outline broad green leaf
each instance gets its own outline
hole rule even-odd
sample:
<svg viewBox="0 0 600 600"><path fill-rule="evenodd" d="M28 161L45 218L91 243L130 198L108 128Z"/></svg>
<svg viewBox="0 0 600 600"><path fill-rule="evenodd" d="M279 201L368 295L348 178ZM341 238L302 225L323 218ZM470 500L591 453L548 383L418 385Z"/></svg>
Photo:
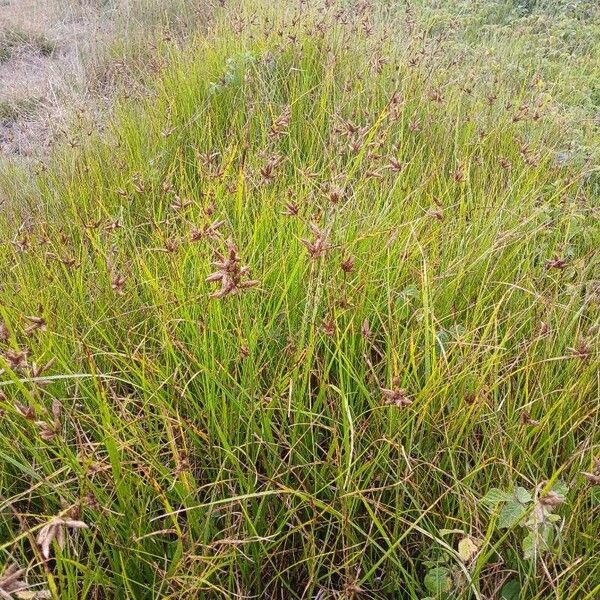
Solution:
<svg viewBox="0 0 600 600"><path fill-rule="evenodd" d="M401 295L402 296L406 298L417 298L419 297L419 293L418 289L414 286L408 286L402 290Z"/></svg>
<svg viewBox="0 0 600 600"><path fill-rule="evenodd" d="M517 486L514 491L514 496L520 503L525 504L532 502L533 498L531 493L527 490L521 486Z"/></svg>
<svg viewBox="0 0 600 600"><path fill-rule="evenodd" d="M529 532L527 536L524 538L522 543L523 557L528 560L532 559L536 553L546 552L552 549L552 546L554 542L554 528L551 526L543 526L536 530Z"/></svg>
<svg viewBox="0 0 600 600"><path fill-rule="evenodd" d="M448 333L450 333L454 338L458 338L462 336L466 333L466 331L465 327L461 324L454 324L447 329Z"/></svg>
<svg viewBox="0 0 600 600"><path fill-rule="evenodd" d="M552 491L559 495L562 501L565 501L568 493L569 489L568 485L563 481L559 480L552 486Z"/></svg>
<svg viewBox="0 0 600 600"><path fill-rule="evenodd" d="M514 500L505 505L500 512L497 525L502 529L510 528L517 524L526 513L527 509L522 504Z"/></svg>
<svg viewBox="0 0 600 600"><path fill-rule="evenodd" d="M504 491L498 488L491 488L480 501L490 506L495 506L501 503L506 502L511 502L513 499L513 495L509 492Z"/></svg>
<svg viewBox="0 0 600 600"><path fill-rule="evenodd" d="M520 600L521 585L518 580L514 579L509 579L503 586L500 593L500 600Z"/></svg>
<svg viewBox="0 0 600 600"><path fill-rule="evenodd" d="M437 567L430 570L424 578L424 582L425 586L429 592L438 596L441 594L450 592L452 589L452 580L449 569L442 567Z"/></svg>
<svg viewBox="0 0 600 600"><path fill-rule="evenodd" d="M527 560L532 559L536 550L536 545L535 541L537 536L531 532L523 539L522 544L523 558Z"/></svg>
<svg viewBox="0 0 600 600"><path fill-rule="evenodd" d="M446 350L450 336L448 332L442 329L436 333L436 340L438 344L440 351L444 352Z"/></svg>
<svg viewBox="0 0 600 600"><path fill-rule="evenodd" d="M550 514L546 514L546 518L549 522L554 523L558 522L561 520L561 516L557 514L553 513L548 513Z"/></svg>
<svg viewBox="0 0 600 600"><path fill-rule="evenodd" d="M551 550L554 543L555 535L555 528L551 525L546 525L541 528L539 533L541 542L539 547L543 550Z"/></svg>

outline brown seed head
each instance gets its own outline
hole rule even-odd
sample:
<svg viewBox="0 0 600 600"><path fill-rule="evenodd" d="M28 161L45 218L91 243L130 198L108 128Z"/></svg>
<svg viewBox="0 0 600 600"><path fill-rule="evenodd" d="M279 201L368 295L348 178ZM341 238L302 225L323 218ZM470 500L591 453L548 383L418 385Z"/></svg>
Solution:
<svg viewBox="0 0 600 600"><path fill-rule="evenodd" d="M28 350L17 350L9 349L5 351L4 356L5 359L8 363L9 367L13 370L18 370L23 369L27 367L27 358L29 353Z"/></svg>
<svg viewBox="0 0 600 600"><path fill-rule="evenodd" d="M112 278L111 283L111 288L119 295L124 295L124 287L126 280L124 276L119 274L115 274Z"/></svg>
<svg viewBox="0 0 600 600"><path fill-rule="evenodd" d="M355 267L355 261L354 257L350 256L348 256L342 260L340 265L343 272L346 273L350 273L354 271Z"/></svg>
<svg viewBox="0 0 600 600"><path fill-rule="evenodd" d="M600 485L600 458L596 458L594 464L592 472L583 472L584 477L588 480L591 485Z"/></svg>
<svg viewBox="0 0 600 600"><path fill-rule="evenodd" d="M541 505L551 510L563 503L564 499L560 495L555 492L551 490L545 495L540 498L539 501Z"/></svg>
<svg viewBox="0 0 600 600"><path fill-rule="evenodd" d="M551 260L547 261L546 266L548 269L552 268L561 270L565 269L568 263L566 259L562 259L557 256L554 256Z"/></svg>
<svg viewBox="0 0 600 600"><path fill-rule="evenodd" d="M317 225L311 223L310 228L313 235L313 240L302 239L301 242L307 249L311 258L313 259L317 259L323 256L330 247L330 246L326 240L325 232L320 229Z"/></svg>
<svg viewBox="0 0 600 600"><path fill-rule="evenodd" d="M260 282L256 280L247 279L250 271L249 266L242 266L240 258L233 240L229 239L227 242L227 255L216 254L218 259L212 265L218 269L206 278L206 282L211 283L220 283L220 289L211 294L211 298L223 298L229 295L234 295L238 293L242 290L257 286Z"/></svg>
<svg viewBox="0 0 600 600"><path fill-rule="evenodd" d="M380 388L384 398L385 403L396 406L399 408L402 408L411 404L412 404L412 400L410 399L406 390L402 388L398 388L394 386L393 388Z"/></svg>

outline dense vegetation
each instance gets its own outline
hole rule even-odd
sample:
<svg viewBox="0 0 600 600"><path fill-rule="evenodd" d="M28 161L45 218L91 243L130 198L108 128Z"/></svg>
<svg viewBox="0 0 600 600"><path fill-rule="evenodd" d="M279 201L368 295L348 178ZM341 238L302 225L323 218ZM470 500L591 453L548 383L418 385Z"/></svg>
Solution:
<svg viewBox="0 0 600 600"><path fill-rule="evenodd" d="M6 597L103 598L596 598L600 593L599 502L600 465L598 352L600 303L598 178L595 166L593 82L573 95L567 57L575 57L596 73L595 46L580 45L556 56L529 54L529 65L493 64L474 36L473 22L491 16L473 3L461 3L468 16L386 3L294 4L277 11L246 3L215 11L208 34L179 47L163 47L165 59L147 96L121 100L107 131L73 130L71 144L38 170L34 182L12 187L12 210L3 216L0 267L1 410L0 551L7 568L0 576L0 594ZM547 17L543 7L521 6L509 13L520 28ZM582 16L580 38L597 34ZM495 29L497 47L507 43Z"/></svg>

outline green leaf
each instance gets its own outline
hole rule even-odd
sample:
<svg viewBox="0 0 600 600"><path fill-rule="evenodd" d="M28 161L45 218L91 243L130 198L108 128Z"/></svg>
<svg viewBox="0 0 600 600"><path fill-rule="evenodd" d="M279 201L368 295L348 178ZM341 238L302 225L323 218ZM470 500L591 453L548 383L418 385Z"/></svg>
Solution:
<svg viewBox="0 0 600 600"><path fill-rule="evenodd" d="M505 502L509 502L513 500L513 495L510 493L502 490L498 488L491 488L481 500L481 501L489 506L495 506L501 503Z"/></svg>
<svg viewBox="0 0 600 600"><path fill-rule="evenodd" d="M544 552L550 551L554 542L554 528L551 526L544 526L530 532L522 541L523 558L528 560L532 559L536 553L538 554Z"/></svg>
<svg viewBox="0 0 600 600"><path fill-rule="evenodd" d="M531 493L523 487L517 486L514 491L514 496L520 503L525 504L532 502L533 498Z"/></svg>
<svg viewBox="0 0 600 600"><path fill-rule="evenodd" d="M533 558L536 548L535 540L537 536L533 533L529 533L523 540L522 543L523 559L529 560Z"/></svg>
<svg viewBox="0 0 600 600"><path fill-rule="evenodd" d="M559 495L562 501L565 501L569 490L569 488L567 484L560 480L558 480L552 487L552 491Z"/></svg>
<svg viewBox="0 0 600 600"><path fill-rule="evenodd" d="M555 528L551 525L546 525L541 528L540 535L541 542L539 547L543 550L551 550L554 543L555 535Z"/></svg>
<svg viewBox="0 0 600 600"><path fill-rule="evenodd" d="M517 524L526 513L527 511L523 505L517 501L513 500L505 505L500 512L497 524L499 528L504 529L510 528Z"/></svg>
<svg viewBox="0 0 600 600"><path fill-rule="evenodd" d="M401 295L405 298L417 298L419 297L419 293L418 289L414 286L408 286L402 290Z"/></svg>
<svg viewBox="0 0 600 600"><path fill-rule="evenodd" d="M500 593L500 600L520 600L521 586L518 580L514 579L509 579L503 586Z"/></svg>
<svg viewBox="0 0 600 600"><path fill-rule="evenodd" d="M449 333L443 329L442 329L436 333L436 340L438 345L441 352L444 352L447 348L450 337Z"/></svg>
<svg viewBox="0 0 600 600"><path fill-rule="evenodd" d="M561 520L561 516L557 514L553 513L548 513L550 514L546 514L545 517L547 520L548 521L552 523L556 523L560 521Z"/></svg>
<svg viewBox="0 0 600 600"><path fill-rule="evenodd" d="M450 592L452 589L452 580L449 569L442 567L437 567L430 570L424 578L424 583L426 588L429 592L438 596L442 594Z"/></svg>

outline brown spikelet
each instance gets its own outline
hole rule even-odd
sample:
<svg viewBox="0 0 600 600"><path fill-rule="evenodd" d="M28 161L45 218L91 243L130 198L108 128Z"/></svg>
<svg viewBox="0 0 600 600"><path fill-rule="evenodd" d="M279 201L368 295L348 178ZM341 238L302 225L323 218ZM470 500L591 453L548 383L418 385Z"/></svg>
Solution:
<svg viewBox="0 0 600 600"><path fill-rule="evenodd" d="M566 268L568 263L566 259L562 259L555 255L552 259L546 262L546 269L555 269L562 270Z"/></svg>
<svg viewBox="0 0 600 600"><path fill-rule="evenodd" d="M28 420L34 420L36 416L35 410L32 406L26 405L15 401L14 406L16 411L23 417Z"/></svg>
<svg viewBox="0 0 600 600"><path fill-rule="evenodd" d="M28 350L19 350L9 349L4 352L4 357L7 362L9 366L13 370L18 370L25 369L28 365L27 360L29 352Z"/></svg>
<svg viewBox="0 0 600 600"><path fill-rule="evenodd" d="M53 518L39 530L36 540L44 559L49 559L52 542L56 542L61 549L64 547L66 539L66 533L69 529L76 530L87 528L87 524L82 521L69 518L57 517Z"/></svg>
<svg viewBox="0 0 600 600"><path fill-rule="evenodd" d="M291 111L289 106L285 108L285 109L280 116L275 119L272 124L269 133L269 137L273 139L279 137L284 133L288 126L290 121L291 115Z"/></svg>
<svg viewBox="0 0 600 600"><path fill-rule="evenodd" d="M134 190L138 193L144 193L146 189L142 177L141 173L135 173L132 178Z"/></svg>
<svg viewBox="0 0 600 600"><path fill-rule="evenodd" d="M220 299L230 295L234 295L238 293L242 290L257 286L260 282L256 280L247 279L251 268L247 266L242 266L238 251L232 239L227 240L227 252L224 256L217 252L217 260L212 265L218 269L206 278L206 283L220 283L220 288L209 296L212 298Z"/></svg>
<svg viewBox="0 0 600 600"><path fill-rule="evenodd" d="M219 229L225 222L221 220L217 220L209 224L205 224L201 230L193 226L190 232L190 240L193 242L197 242L203 238L214 239L218 238L220 235Z"/></svg>
<svg viewBox="0 0 600 600"><path fill-rule="evenodd" d="M34 379L38 379L42 377L44 373L46 373L52 366L55 362L56 358L52 358L44 364L38 366L36 363L32 363L31 368L31 374ZM41 386L50 383L47 381L38 381L37 384Z"/></svg>
<svg viewBox="0 0 600 600"><path fill-rule="evenodd" d="M354 257L350 256L347 256L342 260L340 265L343 272L346 273L350 273L354 271L355 265L355 261Z"/></svg>
<svg viewBox="0 0 600 600"><path fill-rule="evenodd" d="M286 216L297 216L299 213L299 207L294 203L290 201L289 201L285 203L285 209L282 213Z"/></svg>
<svg viewBox="0 0 600 600"><path fill-rule="evenodd" d="M171 207L175 212L179 212L183 211L192 205L192 203L190 200L182 199L179 195L175 195L173 202L171 203Z"/></svg>
<svg viewBox="0 0 600 600"><path fill-rule="evenodd" d="M413 117L410 122L409 125L409 130L414 133L421 132L422 128L420 121L417 117Z"/></svg>
<svg viewBox="0 0 600 600"><path fill-rule="evenodd" d="M46 589L31 589L35 586L28 583L26 579L27 569L18 567L15 563L8 563L0 573L0 597L7 600L28 598L32 600L37 600L48 599L52 597L50 591Z"/></svg>
<svg viewBox="0 0 600 600"><path fill-rule="evenodd" d="M395 173L400 173L402 170L404 165L403 164L400 160L393 156L389 158L388 169Z"/></svg>
<svg viewBox="0 0 600 600"><path fill-rule="evenodd" d="M113 274L111 281L111 288L119 295L124 295L124 287L126 279L123 275L117 274Z"/></svg>
<svg viewBox="0 0 600 600"><path fill-rule="evenodd" d="M336 331L335 322L332 317L327 317L322 320L320 327L321 331L328 337L333 337Z"/></svg>
<svg viewBox="0 0 600 600"><path fill-rule="evenodd" d="M386 404L391 404L400 408L407 406L412 404L412 400L409 398L408 393L405 389L400 387L401 382L400 377L394 377L392 380L392 385L388 388L380 388L383 395L383 398Z"/></svg>
<svg viewBox="0 0 600 600"><path fill-rule="evenodd" d="M579 338L575 346L570 349L573 355L577 358L583 360L587 360L590 356L592 352L592 349L588 342L583 338Z"/></svg>
<svg viewBox="0 0 600 600"><path fill-rule="evenodd" d="M392 388L380 388L384 399L385 403L401 408L412 404L412 400L410 399L406 390L402 388L397 387L399 382L396 379L392 384Z"/></svg>
<svg viewBox="0 0 600 600"><path fill-rule="evenodd" d="M365 318L361 326L361 335L364 339L369 340L372 336L372 332L370 326L369 319Z"/></svg>
<svg viewBox="0 0 600 600"><path fill-rule="evenodd" d="M531 426L535 426L539 425L539 421L533 419L528 411L524 410L521 413L521 415L520 420L523 425Z"/></svg>
<svg viewBox="0 0 600 600"><path fill-rule="evenodd" d="M560 496L557 492L551 490L546 494L539 499L539 504L551 510L555 508L564 502L564 498Z"/></svg>
<svg viewBox="0 0 600 600"><path fill-rule="evenodd" d="M274 179L276 170L283 160L281 156L276 155L271 157L260 169L260 173L263 184L267 184L271 183Z"/></svg>
<svg viewBox="0 0 600 600"><path fill-rule="evenodd" d="M326 240L326 234L315 224L311 222L310 227L313 236L313 240L303 239L301 241L303 245L307 248L309 254L312 259L317 259L321 257L326 253L330 246Z"/></svg>
<svg viewBox="0 0 600 600"><path fill-rule="evenodd" d="M113 231L117 229L120 229L122 226L121 222L117 219L117 220L112 221L106 225L104 229L107 231Z"/></svg>
<svg viewBox="0 0 600 600"><path fill-rule="evenodd" d="M25 334L30 335L37 331L46 331L46 321L43 317L39 316L27 316L25 317L31 324L25 328Z"/></svg>
<svg viewBox="0 0 600 600"><path fill-rule="evenodd" d="M595 459L594 467L591 472L582 472L582 474L588 481L592 485L600 485L600 458Z"/></svg>
<svg viewBox="0 0 600 600"><path fill-rule="evenodd" d="M463 167L459 164L452 172L451 175L455 182L460 183L465 180L465 175Z"/></svg>
<svg viewBox="0 0 600 600"><path fill-rule="evenodd" d="M4 343L8 341L10 338L10 332L8 328L4 322L0 320L0 342Z"/></svg>

